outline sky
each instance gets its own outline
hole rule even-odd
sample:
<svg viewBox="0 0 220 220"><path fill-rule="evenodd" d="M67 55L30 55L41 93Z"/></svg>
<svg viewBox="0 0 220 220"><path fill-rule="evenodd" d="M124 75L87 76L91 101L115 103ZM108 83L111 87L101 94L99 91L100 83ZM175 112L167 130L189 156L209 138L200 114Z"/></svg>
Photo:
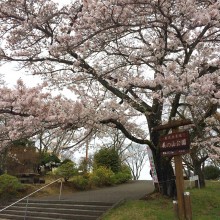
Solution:
<svg viewBox="0 0 220 220"><path fill-rule="evenodd" d="M18 79L22 79L28 87L36 86L37 84L41 83L40 77L38 76L34 76L26 73L22 70L16 70L16 65L15 65L11 63L10 64L8 63L9 64L4 64L4 65L0 67L0 74L3 75L3 79L5 80L7 86L11 87L15 86Z"/></svg>

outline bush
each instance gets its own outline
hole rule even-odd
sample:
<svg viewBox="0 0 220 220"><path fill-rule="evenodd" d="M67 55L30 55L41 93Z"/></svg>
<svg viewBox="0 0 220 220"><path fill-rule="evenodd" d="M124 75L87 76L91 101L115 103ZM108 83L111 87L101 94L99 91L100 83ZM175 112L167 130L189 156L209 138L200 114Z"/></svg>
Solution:
<svg viewBox="0 0 220 220"><path fill-rule="evenodd" d="M69 162L74 162L70 159L67 158L65 159L61 162L61 165Z"/></svg>
<svg viewBox="0 0 220 220"><path fill-rule="evenodd" d="M210 166L206 166L204 169L204 173L205 179L209 180L216 179L220 177L220 169L218 167L211 165Z"/></svg>
<svg viewBox="0 0 220 220"><path fill-rule="evenodd" d="M91 185L98 186L109 186L114 184L114 176L115 176L114 172L110 169L106 167L102 166L101 166L94 170L94 172L90 175L89 180Z"/></svg>
<svg viewBox="0 0 220 220"><path fill-rule="evenodd" d="M117 151L113 148L102 148L97 152L95 153L94 158L95 165L97 168L101 166L102 166L106 167L110 169L115 173L119 172L121 168L121 161Z"/></svg>
<svg viewBox="0 0 220 220"><path fill-rule="evenodd" d="M70 178L77 174L78 172L77 167L76 169L76 164L73 162L69 162L65 163L58 167L56 171L55 170L55 175L57 175L64 178L64 179L66 183L69 179Z"/></svg>
<svg viewBox="0 0 220 220"><path fill-rule="evenodd" d="M1 202L10 200L11 199L17 196L19 191L23 189L23 187L19 180L15 177L7 174L4 174L0 176L0 200Z"/></svg>
<svg viewBox="0 0 220 220"><path fill-rule="evenodd" d="M120 172L116 174L115 175L115 184L120 184L125 183L132 179L132 178L131 174Z"/></svg>
<svg viewBox="0 0 220 220"><path fill-rule="evenodd" d="M85 190L89 188L89 182L88 178L87 178L83 176L79 175L80 176L76 176L71 179L72 183L73 181L74 188L78 189L79 190Z"/></svg>
<svg viewBox="0 0 220 220"><path fill-rule="evenodd" d="M132 177L131 172L129 167L125 165L122 165L121 171L115 174L115 184L119 184L127 182L132 179Z"/></svg>

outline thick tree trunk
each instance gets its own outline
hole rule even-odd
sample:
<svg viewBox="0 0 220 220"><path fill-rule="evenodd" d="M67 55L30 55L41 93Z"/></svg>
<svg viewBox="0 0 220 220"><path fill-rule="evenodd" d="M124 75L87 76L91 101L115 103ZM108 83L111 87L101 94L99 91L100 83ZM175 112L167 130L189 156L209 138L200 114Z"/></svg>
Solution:
<svg viewBox="0 0 220 220"><path fill-rule="evenodd" d="M201 163L198 161L193 161L194 169L194 175L198 175L199 179L199 185L197 180L195 183L195 187L196 187L198 188L200 184L201 189L203 187L205 187L205 180L204 175L202 171L202 163Z"/></svg>
<svg viewBox="0 0 220 220"><path fill-rule="evenodd" d="M170 161L166 158L161 157L160 154L156 154L158 155L155 155L155 164L157 172L159 183L159 189L161 194L174 198L176 198L176 190L175 177L174 173L173 168Z"/></svg>
<svg viewBox="0 0 220 220"><path fill-rule="evenodd" d="M194 175L198 175L199 179L200 188L201 187L205 187L205 178L202 170L202 166L204 162L205 162L208 157L208 155L206 155L200 158L197 156L197 152L198 150L195 146L195 148L191 150L191 154L190 155L192 160L194 171ZM196 181L196 185L194 186L198 187L198 181Z"/></svg>
<svg viewBox="0 0 220 220"><path fill-rule="evenodd" d="M163 107L163 103L162 103L156 99L154 99L152 107L152 112L151 114L146 116L148 122L148 126L150 131L150 139L153 144L155 147L155 149L151 149L154 157L154 161L157 173L159 183L159 187L161 194L166 195L170 197L176 197L176 189L175 178L173 168L171 164L171 162L169 158L162 157L160 154L159 143L159 138L161 134L161 131L157 131L153 129L161 124L162 118Z"/></svg>
<svg viewBox="0 0 220 220"><path fill-rule="evenodd" d="M7 148L1 152L0 157L0 175L4 173L7 173L7 161L8 149Z"/></svg>

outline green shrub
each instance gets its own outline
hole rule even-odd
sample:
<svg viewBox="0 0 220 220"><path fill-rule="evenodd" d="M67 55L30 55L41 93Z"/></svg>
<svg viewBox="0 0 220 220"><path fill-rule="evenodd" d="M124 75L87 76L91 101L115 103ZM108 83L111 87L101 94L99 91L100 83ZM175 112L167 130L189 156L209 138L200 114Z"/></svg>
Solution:
<svg viewBox="0 0 220 220"><path fill-rule="evenodd" d="M100 178L93 173L91 173L89 179L89 184L90 188L94 187L95 186L100 186L101 185L100 182Z"/></svg>
<svg viewBox="0 0 220 220"><path fill-rule="evenodd" d="M131 178L131 174L127 173L119 172L116 174L115 175L115 184L119 184L129 182L127 181L131 180L132 176Z"/></svg>
<svg viewBox="0 0 220 220"><path fill-rule="evenodd" d="M69 162L74 162L70 159L67 158L65 159L61 162L61 165Z"/></svg>
<svg viewBox="0 0 220 220"><path fill-rule="evenodd" d="M79 190L85 190L89 188L89 182L88 178L87 178L83 176L79 175L74 177L70 180L73 182L74 188L78 189Z"/></svg>
<svg viewBox="0 0 220 220"><path fill-rule="evenodd" d="M70 178L77 174L78 172L77 167L76 169L76 164L73 162L69 162L65 163L58 167L56 171L55 170L55 175L57 175L64 178L64 179L66 183L69 179Z"/></svg>
<svg viewBox="0 0 220 220"><path fill-rule="evenodd" d="M114 176L115 176L114 172L110 169L106 167L102 166L99 167L93 171L94 172L90 175L89 180L91 185L98 186L109 186L114 184Z"/></svg>
<svg viewBox="0 0 220 220"><path fill-rule="evenodd" d="M204 168L204 173L205 179L209 180L214 179L216 179L220 177L220 169L218 167L211 165L207 166Z"/></svg>
<svg viewBox="0 0 220 220"><path fill-rule="evenodd" d="M23 189L23 187L19 180L15 177L7 174L4 174L0 176L0 202L7 201L17 196L19 191Z"/></svg>
<svg viewBox="0 0 220 220"><path fill-rule="evenodd" d="M115 174L115 184L119 184L127 182L132 179L132 177L130 169L127 165L122 165L121 170L121 171Z"/></svg>
<svg viewBox="0 0 220 220"><path fill-rule="evenodd" d="M110 169L115 173L119 172L121 168L121 161L118 153L116 149L112 148L102 148L97 152L95 153L94 158L94 164L97 168L101 166L102 166L106 167Z"/></svg>

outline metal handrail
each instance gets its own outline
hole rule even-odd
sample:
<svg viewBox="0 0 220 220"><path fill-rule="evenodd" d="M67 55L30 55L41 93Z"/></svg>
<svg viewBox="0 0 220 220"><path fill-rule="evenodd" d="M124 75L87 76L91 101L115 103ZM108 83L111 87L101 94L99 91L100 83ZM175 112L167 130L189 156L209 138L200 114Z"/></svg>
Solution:
<svg viewBox="0 0 220 220"><path fill-rule="evenodd" d="M59 181L60 180L61 180L61 184L59 196L59 201L61 197L62 187L62 178L60 178L44 186L37 190L22 198L15 202L0 210L0 212L1 212L7 209L21 201L29 197L43 189L52 184Z"/></svg>

